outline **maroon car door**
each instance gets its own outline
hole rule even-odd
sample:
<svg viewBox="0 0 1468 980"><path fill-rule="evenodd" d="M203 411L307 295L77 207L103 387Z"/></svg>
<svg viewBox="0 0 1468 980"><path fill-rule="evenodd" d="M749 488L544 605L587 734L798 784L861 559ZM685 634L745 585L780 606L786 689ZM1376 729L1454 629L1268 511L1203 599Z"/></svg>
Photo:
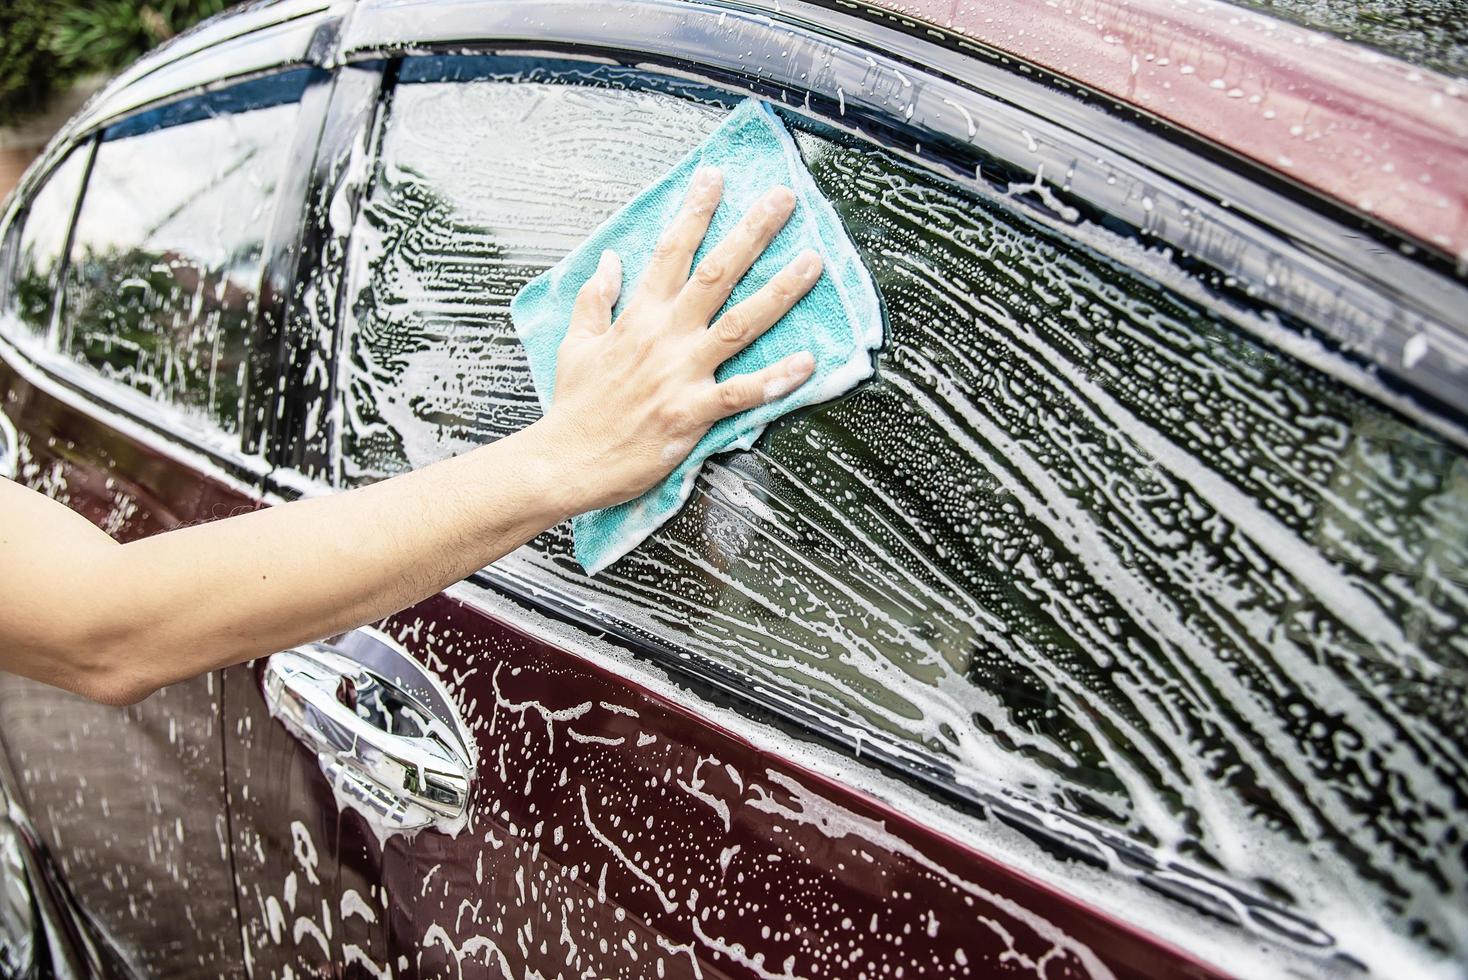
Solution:
<svg viewBox="0 0 1468 980"><path fill-rule="evenodd" d="M81 138L19 215L0 360L0 403L14 433L15 478L76 510L122 542L259 506L263 458L244 452L263 249L271 228L301 96L310 73L296 70L150 109ZM28 811L93 930L140 977L243 976L224 798L220 674L212 673L164 689L134 706L112 707L0 673L0 727Z"/></svg>
<svg viewBox="0 0 1468 980"><path fill-rule="evenodd" d="M959 87L960 56L876 28L805 10L776 17L658 2L621 4L627 18L589 24L564 3L486 3L366 3L345 35L344 68L318 159L289 335L298 377L281 403L272 499L343 491L463 452L534 422L539 406L508 312L509 299L698 142L751 90L770 99L864 258L883 298L889 333L870 384L771 426L755 449L710 461L680 514L607 571L590 578L573 561L568 528L553 529L469 580L381 623L226 673L227 778L243 931L255 971L269 975L663 977L1114 976L1451 971L1461 950L1462 861L1453 816L1465 784L1451 701L1459 673L1434 667L1440 650L1460 650L1464 452L1420 411L1386 410L1350 365L1272 332L1282 313L1240 314L1220 275L1130 267L1160 260L1071 228L1084 214L1021 162L1042 147L1082 162L1107 152L1092 135L1144 140L1099 109L1066 100L1063 121L1020 108L1036 91L987 63ZM1118 206L1153 212L1155 172L1123 154L1105 158ZM1191 212L1204 237L1236 216L1215 204ZM1269 204L1307 228L1285 194Z"/></svg>

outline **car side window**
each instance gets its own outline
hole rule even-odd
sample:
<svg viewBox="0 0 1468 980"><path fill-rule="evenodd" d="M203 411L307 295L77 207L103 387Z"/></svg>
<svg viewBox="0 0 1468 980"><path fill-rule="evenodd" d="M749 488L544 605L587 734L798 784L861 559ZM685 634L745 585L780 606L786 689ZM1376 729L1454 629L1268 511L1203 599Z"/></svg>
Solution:
<svg viewBox="0 0 1468 980"><path fill-rule="evenodd" d="M8 238L4 269L10 273L5 299L6 317L14 316L29 335L44 337L50 327L62 257L92 145L89 141L72 149L52 171L16 218Z"/></svg>
<svg viewBox="0 0 1468 980"><path fill-rule="evenodd" d="M229 434L239 432L251 333L258 301L263 246L308 70L270 76L144 113L104 129L77 218L63 294L61 350L113 381L181 410L184 416Z"/></svg>
<svg viewBox="0 0 1468 980"><path fill-rule="evenodd" d="M891 331L874 380L845 397L773 424L754 451L716 459L680 516L603 574L589 579L572 560L566 527L549 531L490 570L499 583L623 635L731 673L748 694L945 772L957 784L1010 790L1267 894L1317 910L1343 881L1396 911L1404 932L1446 939L1452 923L1404 895L1453 895L1466 870L1451 827L1468 784L1463 702L1468 645L1468 466L1464 451L1236 328L1212 309L1041 228L974 191L792 112L783 114L816 181L836 207L879 285ZM729 104L712 90L619 67L482 58L408 58L380 122L375 172L354 234L341 374L341 483L357 485L488 442L535 420L539 409L508 311L509 298L710 131Z"/></svg>

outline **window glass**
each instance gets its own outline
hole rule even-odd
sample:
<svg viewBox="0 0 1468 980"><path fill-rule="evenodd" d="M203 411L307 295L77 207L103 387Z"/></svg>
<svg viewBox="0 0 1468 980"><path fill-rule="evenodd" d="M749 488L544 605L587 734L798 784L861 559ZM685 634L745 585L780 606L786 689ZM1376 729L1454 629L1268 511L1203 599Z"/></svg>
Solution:
<svg viewBox="0 0 1468 980"><path fill-rule="evenodd" d="M1428 3L1406 2L1402 0L1358 0L1352 3L1334 3L1323 0L1234 0L1240 6L1290 20L1310 29L1328 32L1347 40L1369 44L1397 58L1458 77L1468 77L1468 18L1461 2Z"/></svg>
<svg viewBox="0 0 1468 980"><path fill-rule="evenodd" d="M643 546L592 580L572 561L567 528L552 529L490 571L528 595L736 673L752 696L795 707L947 770L958 784L1018 792L1318 918L1367 901L1391 921L1389 933L1439 950L1453 947L1468 868L1457 825L1468 786L1468 718L1463 709L1468 633L1468 462L1460 450L1236 329L1204 307L1029 223L995 203L857 140L786 114L813 178L835 205L876 279L891 322L875 379L848 396L773 424L753 452L729 454L707 467L687 508ZM379 160L356 232L343 372L343 483L359 484L490 441L538 417L531 380L508 315L509 298L716 126L726 108L712 95L620 68L425 59L407 62L379 135Z"/></svg>
<svg viewBox="0 0 1468 980"><path fill-rule="evenodd" d="M104 375L229 433L238 433L252 327L257 306L263 247L306 73L298 70L136 116L104 131L77 220L64 296L62 349Z"/></svg>
<svg viewBox="0 0 1468 980"><path fill-rule="evenodd" d="M31 199L27 208L17 216L17 226L12 230L13 254L7 254L5 267L13 271L5 301L7 314L13 314L31 335L44 336L49 329L57 286L56 278L91 147L89 143L73 149L51 173Z"/></svg>

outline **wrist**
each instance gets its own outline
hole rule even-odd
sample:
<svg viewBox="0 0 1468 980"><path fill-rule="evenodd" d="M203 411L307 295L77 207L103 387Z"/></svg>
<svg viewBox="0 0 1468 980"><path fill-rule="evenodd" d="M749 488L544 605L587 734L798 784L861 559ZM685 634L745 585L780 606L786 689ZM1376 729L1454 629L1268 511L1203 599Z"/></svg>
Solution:
<svg viewBox="0 0 1468 980"><path fill-rule="evenodd" d="M529 471L540 500L556 524L593 508L591 480L582 441L573 428L563 423L559 417L546 415L513 436L524 440Z"/></svg>

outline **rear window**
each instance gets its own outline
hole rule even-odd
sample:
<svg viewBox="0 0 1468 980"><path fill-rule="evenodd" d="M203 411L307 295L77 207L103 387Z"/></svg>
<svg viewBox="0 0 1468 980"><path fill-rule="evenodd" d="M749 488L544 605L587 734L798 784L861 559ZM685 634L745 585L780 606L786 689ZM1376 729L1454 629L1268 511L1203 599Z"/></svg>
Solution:
<svg viewBox="0 0 1468 980"><path fill-rule="evenodd" d="M1468 787L1464 686L1468 641L1468 461L1460 449L1240 331L1202 305L1032 224L988 198L797 114L785 113L809 169L844 221L877 281L891 325L875 379L848 396L773 424L754 451L718 457L679 516L606 573L589 579L571 559L567 528L550 530L488 572L501 586L720 679L754 699L958 789L1036 799L1107 854L1118 839L1333 927L1373 908L1391 941L1442 952L1459 945L1465 862L1459 817ZM503 436L539 416L531 380L508 314L509 299L719 123L728 102L691 84L617 68L487 59L409 59L383 116L373 179L354 235L342 366L342 485L363 484Z"/></svg>
<svg viewBox="0 0 1468 980"><path fill-rule="evenodd" d="M100 374L227 433L238 433L260 281L263 242L268 231L300 98L311 72L302 70L262 79L139 115L104 130L77 219L65 283L60 349Z"/></svg>
<svg viewBox="0 0 1468 980"><path fill-rule="evenodd" d="M45 337L50 327L62 257L92 145L88 143L71 150L65 158L49 175L18 216L7 238L5 266L12 270L4 300L8 319L12 315L30 337Z"/></svg>

